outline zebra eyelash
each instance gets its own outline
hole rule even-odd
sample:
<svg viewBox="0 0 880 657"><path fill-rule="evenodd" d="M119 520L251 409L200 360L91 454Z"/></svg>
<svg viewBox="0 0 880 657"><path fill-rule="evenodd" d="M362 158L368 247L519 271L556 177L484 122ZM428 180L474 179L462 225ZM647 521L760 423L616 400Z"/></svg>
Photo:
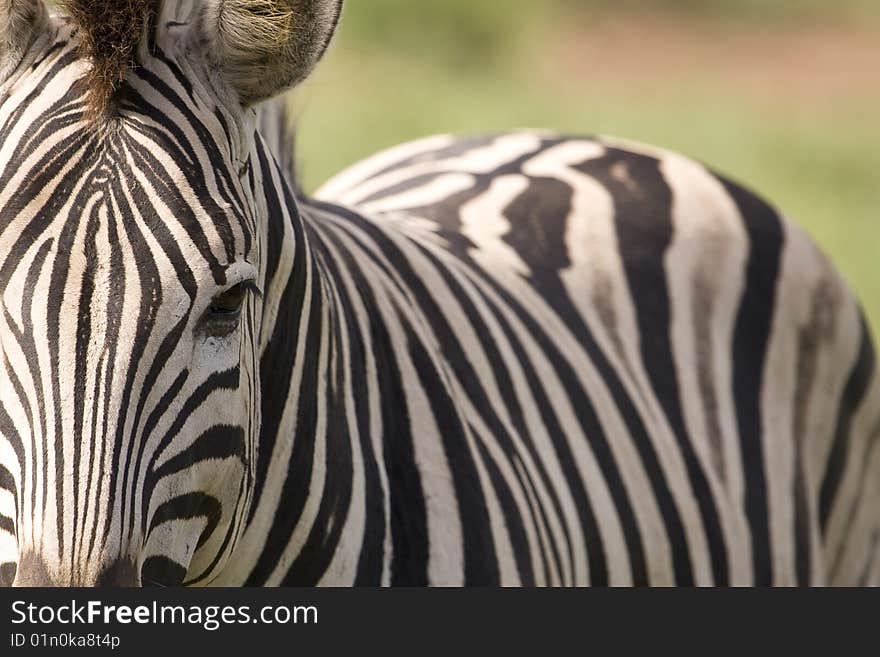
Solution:
<svg viewBox="0 0 880 657"><path fill-rule="evenodd" d="M263 296L263 292L254 280L246 280L238 283L245 291L249 292L257 298L261 299Z"/></svg>

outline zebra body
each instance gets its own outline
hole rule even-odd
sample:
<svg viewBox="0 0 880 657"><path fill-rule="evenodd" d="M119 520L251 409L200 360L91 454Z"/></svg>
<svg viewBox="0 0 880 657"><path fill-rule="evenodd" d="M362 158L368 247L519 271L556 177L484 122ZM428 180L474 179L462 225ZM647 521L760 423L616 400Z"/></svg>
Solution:
<svg viewBox="0 0 880 657"><path fill-rule="evenodd" d="M766 585L879 583L880 562L880 389L869 332L851 292L808 238L757 197L681 156L608 139L568 138L528 131L466 139L442 136L400 146L341 173L310 198L296 189L277 103L244 109L306 74L301 48L270 77L244 76L243 42L194 28L224 4L214 2L194 18L187 3L163 8L115 95L114 121L85 129L84 65L73 26L61 18L33 19L30 45L0 86L0 276L4 365L0 386L0 573L17 584L450 585L469 584ZM338 2L292 2L290 8L307 10L332 33ZM201 48L225 48L216 58L198 56ZM227 0L227 17L244 6Z"/></svg>
<svg viewBox="0 0 880 657"><path fill-rule="evenodd" d="M755 197L680 156L606 140L570 139L526 132L467 140L439 137L397 148L342 174L301 205L301 221L343 304L331 315L348 318L348 341L364 346L366 371L378 371L376 381L363 387L378 397L361 401L368 414L360 423L377 428L365 454L377 464L376 491L384 491L382 520L393 563L367 582L448 583L774 584L819 583L840 572L844 557L822 537L830 512L827 500L842 482L825 466L853 415L861 412L868 460L878 416L869 343L858 309L839 277L805 236ZM410 506L398 447L387 427L402 410L410 425L404 434L425 505ZM394 517L420 518L425 534L394 537ZM429 556L406 576L394 554ZM382 413L382 399L402 399L407 403ZM389 358L387 368L370 361L377 353ZM844 389L860 388L853 407ZM826 547L831 555L835 572L826 574Z"/></svg>

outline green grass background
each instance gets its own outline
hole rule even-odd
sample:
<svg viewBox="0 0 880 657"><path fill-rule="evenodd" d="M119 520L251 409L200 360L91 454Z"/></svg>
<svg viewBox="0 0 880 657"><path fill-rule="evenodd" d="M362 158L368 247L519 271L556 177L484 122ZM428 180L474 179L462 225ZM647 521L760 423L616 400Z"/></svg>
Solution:
<svg viewBox="0 0 880 657"><path fill-rule="evenodd" d="M875 0L461 0L348 0L340 34L322 66L294 97L299 117L298 158L306 188L310 190L345 166L395 143L440 132L474 133L522 127L540 127L579 134L608 134L663 146L687 154L757 190L807 229L837 264L861 298L876 331L880 330L880 70L876 86L794 104L781 90L778 98L755 97L721 81L709 71L700 76L682 77L671 71L669 85L631 86L625 77L612 80L571 79L562 84L552 78L554 47L561 34L589 37L592 23L609 12L624 11L636 21L683 19L697 33L701 25L774 35L808 26L834 25L875 31L880 49L880 3Z"/></svg>

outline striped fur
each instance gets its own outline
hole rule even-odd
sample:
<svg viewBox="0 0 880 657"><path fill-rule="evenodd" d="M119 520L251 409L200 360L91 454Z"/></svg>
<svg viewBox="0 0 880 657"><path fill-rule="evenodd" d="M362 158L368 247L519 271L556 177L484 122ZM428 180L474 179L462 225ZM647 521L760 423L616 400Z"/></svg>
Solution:
<svg viewBox="0 0 880 657"><path fill-rule="evenodd" d="M880 385L871 338L856 302L841 278L806 236L759 198L681 156L616 141L523 132L467 139L440 136L398 147L341 173L310 198L294 192L276 105L264 105L257 116L216 91L210 66L194 56L187 26L163 24L119 90L118 117L111 130L85 131L84 66L68 25L56 19L44 46L0 86L0 348L0 577L17 584L418 585L795 585L880 583ZM210 315L219 294L244 280L250 290L233 329Z"/></svg>

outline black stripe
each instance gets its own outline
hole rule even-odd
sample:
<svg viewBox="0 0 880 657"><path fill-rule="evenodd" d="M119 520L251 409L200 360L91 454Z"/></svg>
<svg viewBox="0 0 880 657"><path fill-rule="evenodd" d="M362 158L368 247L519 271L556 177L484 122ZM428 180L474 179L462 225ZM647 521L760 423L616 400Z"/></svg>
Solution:
<svg viewBox="0 0 880 657"><path fill-rule="evenodd" d="M809 586L814 557L812 553L813 515L810 508L811 492L807 478L810 468L807 459L809 403L817 387L817 369L821 351L834 337L833 319L840 309L835 295L830 291L827 281L822 280L812 294L810 315L805 323L799 327L797 338L797 360L792 418L793 453L792 466L794 475L793 490L795 569L798 586Z"/></svg>
<svg viewBox="0 0 880 657"><path fill-rule="evenodd" d="M236 457L244 466L245 442L244 430L238 426L216 425L204 431L184 449L161 464L152 472L157 482L163 478L180 472L196 464L209 460L223 460Z"/></svg>
<svg viewBox="0 0 880 657"><path fill-rule="evenodd" d="M522 489L531 491L532 495L525 495L530 507L536 523L540 522L547 530L554 562L560 565L561 559L556 544L552 540L545 509L540 504L533 506L531 499L538 499L536 484L532 482L510 434L495 411L479 381L479 377L458 342L449 321L449 315L437 304L419 273L413 267L402 252L377 229L369 229L371 235L404 281L430 325L445 361L450 364L457 378L510 463L521 461L521 470L514 469ZM532 440L525 440L525 446L530 454L558 517L563 518L561 504ZM567 527L563 524L566 542L570 553L571 543ZM546 578L550 579L550 560L545 558ZM474 327L478 334L486 332L478 322ZM429 256L442 272L444 266Z"/></svg>
<svg viewBox="0 0 880 657"><path fill-rule="evenodd" d="M373 392L379 399L383 434L383 459L389 487L390 525L392 544L391 582L398 585L426 585L428 553L427 516L419 472L415 463L408 409L402 402L406 398L390 338L373 291L366 282L367 278L355 260L342 244L336 243L336 247L342 255L368 313L369 333L364 340L372 349L377 373L379 389ZM381 576L384 548L384 510L379 497L374 504L374 515L383 518L383 524L374 528L374 533L369 544L365 535L358 571L358 583L368 583L363 580L365 569L369 568L374 584ZM364 447L372 453L372 446L366 435ZM378 480L375 487L379 495Z"/></svg>
<svg viewBox="0 0 880 657"><path fill-rule="evenodd" d="M152 518L147 535L153 532L155 528L169 521L199 518L205 518L206 524L200 535L196 549L208 540L217 526L222 516L222 507L219 501L214 497L202 492L190 492L176 497L161 504L157 509Z"/></svg>
<svg viewBox="0 0 880 657"><path fill-rule="evenodd" d="M0 464L0 490L7 490L13 497L16 514L18 513L18 503L19 505L18 493L14 478L11 472L2 464Z"/></svg>
<svg viewBox="0 0 880 657"><path fill-rule="evenodd" d="M5 353L1 350L4 368L8 382L15 391L17 397L21 400L30 427L34 427L34 418L30 404L25 395L23 387L14 371L11 367ZM20 467L21 479L25 480L25 471L26 465L23 440L12 440L13 449L16 453ZM18 436L13 423L4 406L0 405L0 428L8 429L10 436ZM36 454L36 432L30 431L30 443L31 455ZM31 508L36 507L36 486L32 486L30 500ZM36 459L32 458L32 480L37 482L36 473ZM8 311L4 308L8 325L10 325ZM31 524L31 540L33 540L34 525ZM22 508L26 504L22 491Z"/></svg>
<svg viewBox="0 0 880 657"><path fill-rule="evenodd" d="M355 392L353 400L364 471L363 503L365 512L364 531L358 558L355 586L377 586L381 585L384 563L384 541L387 522L384 507L384 495L377 458L372 442L369 398L364 394L356 394L368 390L366 350L370 347L366 333L368 329L359 325L350 293L357 295L365 305L371 293L350 252L337 243L338 267L347 268L351 275L355 290L346 289L339 269L329 272L340 283L336 290L341 311L339 320L345 322L349 360L348 374L351 378L349 389ZM335 265L329 251L325 251L325 264L329 267ZM366 315L370 316L376 313L374 306L366 306Z"/></svg>
<svg viewBox="0 0 880 657"><path fill-rule="evenodd" d="M92 301L94 294L95 275L98 264L95 248L96 236L99 225L98 208L96 203L86 221L86 230L84 238L85 271L80 282L79 296L75 306L78 310L77 317L75 347L74 373L76 384L74 390L73 436L84 436L86 382L89 346L92 339L91 331ZM76 539L79 517L79 485L73 485L72 498L72 522L74 543L71 547L71 551L75 556L78 543ZM81 463L82 441L75 439L73 446L73 455L72 472L81 474ZM113 336L108 334L108 342L113 342ZM75 558L70 559L75 564ZM94 460L90 460L90 467Z"/></svg>
<svg viewBox="0 0 880 657"><path fill-rule="evenodd" d="M628 491L610 446L609 440L591 400L569 362L536 319L498 283L488 277L483 280L503 301L527 330L550 363L563 388L571 406L576 410L578 420L604 477L621 525L629 556L633 585L644 586L649 583L643 542ZM594 363L612 394L644 463L656 462L656 458L645 429L622 385L607 360L596 347ZM476 277L486 276L474 263ZM652 470L646 466L649 477Z"/></svg>
<svg viewBox="0 0 880 657"><path fill-rule="evenodd" d="M869 469L876 457L876 450L880 450L880 423L868 434L868 440L859 463L857 479L853 487L854 493L850 498L846 511L842 511L845 517L841 534L842 540L838 542L837 551L831 560L828 569L828 580L831 584L842 585L853 585L852 581L839 581L839 572L848 550L851 546L851 540L856 522L862 511L863 505L872 503L872 499L866 494L867 486L871 483L872 477Z"/></svg>
<svg viewBox="0 0 880 657"><path fill-rule="evenodd" d="M162 467L157 465L157 461L181 431L194 412L202 405L209 396L218 390L237 390L240 378L240 368L236 366L228 370L213 373L190 394L181 406L171 425L159 441L149 458L146 465L146 474L143 481L144 490L142 497L141 519L143 524L141 528L145 533L150 499L159 479L156 473Z"/></svg>
<svg viewBox="0 0 880 657"><path fill-rule="evenodd" d="M865 318L861 314L861 336L858 356L847 381L840 403L834 438L821 485L819 497L819 517L821 530L823 537L827 535L827 528L835 500L841 485L851 449L852 426L855 416L864 400L876 368L876 354Z"/></svg>
<svg viewBox="0 0 880 657"><path fill-rule="evenodd" d="M61 323L65 313L61 303L49 303L46 308L46 341L49 353L49 376L51 384L50 398L53 403L49 407L41 400L40 405L44 423L51 414L59 436L64 434L58 428L63 428L60 383L60 372L70 366L61 359L60 344ZM68 550L64 543L65 504L63 500L66 473L73 470L66 457L64 440L56 440L54 444L54 481L50 482L48 475L48 458L42 459L44 489L43 508L47 508L48 488L54 492L56 508L56 538L59 554L67 555L72 553L73 545ZM61 257L52 259L47 299L63 300L70 273L70 258ZM56 243L58 251L65 254L73 253L79 222L69 218L63 225ZM74 216L81 215L94 191L91 181L87 181L73 198ZM95 158L82 162L83 167L78 174L91 177L100 163L101 154L94 150ZM58 197L57 187L52 196Z"/></svg>
<svg viewBox="0 0 880 657"><path fill-rule="evenodd" d="M399 315L400 322L405 331L411 359L430 404L433 415L439 427L445 455L452 477L458 513L462 528L464 546L465 585L498 586L500 579L488 511L474 458L468 446L465 428L445 385L427 350L404 317Z"/></svg>
<svg viewBox="0 0 880 657"><path fill-rule="evenodd" d="M458 250L457 255L467 262L474 275L494 291L526 327L552 365L578 414L578 418L608 481L610 492L619 512L630 555L634 582L648 583L643 551L637 527L628 496L600 424L591 403L580 386L570 366L546 334L543 327L502 287L490 278L481 279L486 275L478 265L470 260L466 250ZM538 383L539 377L535 375L528 377L533 396L538 401L543 419L558 451L567 451L562 431L545 396ZM595 545L590 555L592 571L595 575L597 583L603 583L608 578L598 530L589 513L589 504L585 503L579 510L583 518L586 535L594 537ZM530 371L529 360L504 319L500 324L523 366ZM522 560L517 553L521 579L525 583L531 581L530 570L524 570L523 566L530 568L529 559ZM508 519L517 517L513 501L506 503L500 498ZM523 532L521 541L514 540L514 545L520 544L526 550L527 542ZM491 308L495 303L485 293L480 294ZM493 477L493 484L500 493L499 478ZM563 468L573 464L562 458ZM486 455L483 460L492 466L491 459ZM496 309L495 314L501 319L501 314ZM570 469L569 475L577 477Z"/></svg>
<svg viewBox="0 0 880 657"><path fill-rule="evenodd" d="M758 586L770 586L773 582L773 565L763 443L763 416L761 399L764 388L765 369L775 307L784 238L783 226L777 213L762 200L725 179L719 179L737 206L750 243L745 284L736 321L732 353L734 406L736 410L745 487L745 509L751 532L754 578L753 583Z"/></svg>
<svg viewBox="0 0 880 657"><path fill-rule="evenodd" d="M262 194L267 206L266 229L266 236L263 243L262 263L265 269L264 280L266 285L275 279L279 266L282 249L284 245L285 219L281 204L282 200L273 180L273 174L278 175L281 185L285 185L283 176L274 161L270 164L269 158L262 141L258 140L256 146L257 157L261 174ZM292 198L284 199L291 214L296 215L295 203Z"/></svg>
<svg viewBox="0 0 880 657"><path fill-rule="evenodd" d="M591 582L595 585L607 584L607 572L604 553L592 509L563 432L543 390L536 384L538 377L522 346L513 334L500 309L485 295L480 296L498 321L498 325L517 357L517 362L524 371L526 381L537 404L556 454L569 491L575 499L589 554ZM574 549L561 507L526 424L522 408L512 384L511 373L469 294L454 278L449 270L426 248L419 246L420 251L435 267L447 286L452 297L461 305L466 320L471 326L492 369L494 378L518 435L524 439L524 443L538 469L554 503L554 510L563 522L569 560L574 561ZM526 579L531 578L531 563L528 557L528 540L514 545L518 563L522 566L528 563L528 575L521 566L520 576ZM514 505L504 511L508 529L516 521L518 533L525 538L525 530ZM498 438L509 459L517 458L516 449L506 437L506 432L499 435L497 426L493 426L493 434ZM476 378L476 373L466 368L458 373L461 380L467 383ZM467 359L459 349L448 357L452 363L466 363ZM439 342L445 346L455 341L448 328ZM488 400L482 392L476 403L488 405ZM471 397L471 386L466 386ZM484 461L491 458L487 453Z"/></svg>
<svg viewBox="0 0 880 657"><path fill-rule="evenodd" d="M418 274L408 262L405 255L378 229L361 218L352 217L352 223L368 234L407 286L410 295L418 301L420 309L430 323L446 361L451 364L459 380L500 446L504 451L509 462L519 461L520 457L509 433L497 415L479 381L478 377L461 348L447 320L447 315L436 303ZM549 526L544 508L533 504L532 498L538 499L537 492L523 464L522 470L513 469L523 491L530 489L534 495L526 495L527 503L533 516L540 516L540 520L536 517L535 522L542 522L549 532ZM546 473L533 443L528 439L525 443L533 459L559 517L563 516L560 503ZM552 541L550 545L556 564L562 563L556 546ZM421 250L436 266L442 276L443 268L426 250ZM517 514L514 506L507 518L509 522L516 522ZM568 528L563 526L570 555L571 545ZM550 580L550 560L545 560L545 575ZM517 551L528 551L527 545L517 545ZM375 257L365 251L364 256L375 262ZM477 334L484 332L477 326Z"/></svg>
<svg viewBox="0 0 880 657"><path fill-rule="evenodd" d="M132 532L135 518L128 508L129 476L135 476L144 457L145 442L141 443L135 455L135 436L129 436L128 448L123 455L120 448L124 444L125 416L134 405L132 427L138 428L149 395L177 346L187 325L198 288L195 278L175 238L154 206L144 204L138 208L145 223L165 255L173 264L178 282L187 294L189 305L183 309L177 322L168 329L153 357L145 376L135 403L131 399L136 393L134 385L158 311L163 299L161 280L155 258L135 221L117 221L116 225L122 226L129 244L140 245L135 251L137 272L140 282L141 295L129 366L125 373L120 405L123 417L119 418L114 438L116 466L111 475L111 497L115 495L117 478L121 474L123 478L122 523ZM155 158L129 138L124 145L130 150L137 164L145 164ZM113 199L123 208L127 207L125 190L118 177L110 177L110 188ZM133 172L129 172L126 183L133 198L148 198L149 194L141 186ZM115 361L116 345L111 343L109 362ZM109 514L104 529L106 536L110 529ZM111 379L112 368L108 368L108 384ZM151 175L161 176L161 169ZM119 316L119 307L113 315Z"/></svg>
<svg viewBox="0 0 880 657"><path fill-rule="evenodd" d="M291 224L295 249L292 270L279 300L276 325L260 359L261 405L261 420L252 504L247 523L252 521L265 485L271 456L274 450L283 413L286 406L296 354L304 346L299 344L300 324L305 310L308 258L303 230L296 205L286 185L283 185L284 199L291 215ZM281 205L277 194L270 194L266 197L270 219L270 232L266 239L281 242L283 234ZM259 151L261 168L268 170L263 152ZM271 280L267 278L263 289L267 291Z"/></svg>
<svg viewBox="0 0 880 657"><path fill-rule="evenodd" d="M449 145L438 149L428 150L423 150L394 162L371 174L367 180L377 179L383 175L391 172L417 163L432 162L460 157L473 150L491 145L497 139L498 135L488 135L465 138L459 138Z"/></svg>
<svg viewBox="0 0 880 657"><path fill-rule="evenodd" d="M532 361L506 321L488 296L483 295L483 300L493 311L499 319L498 323L520 366L547 433L551 440L568 487L574 499L586 545L591 586L605 586L609 584L606 554L595 514L563 429L544 388L540 384L540 377ZM497 380L505 399L515 399L515 394L510 385L509 377L502 377ZM481 333L481 342L490 354L496 349ZM505 517L513 518L512 511L505 510ZM531 562L523 555L528 568L530 573ZM522 563L519 574L523 576ZM524 431L522 435L530 435ZM508 519L508 529L511 523Z"/></svg>
<svg viewBox="0 0 880 657"><path fill-rule="evenodd" d="M680 390L671 341L671 301L667 281L664 259L673 238L672 193L655 158L608 148L606 154L577 168L601 182L612 196L615 212L615 222L620 254L636 311L642 359L656 397L662 406L675 436L699 510L707 541L714 584L727 585L729 577L725 542L710 486L685 424L680 398ZM681 585L693 584L691 556L683 528L676 523L672 528L673 557L677 582Z"/></svg>
<svg viewBox="0 0 880 657"><path fill-rule="evenodd" d="M328 378L323 405L326 416L325 480L318 511L305 543L282 581L285 586L315 586L330 564L337 550L352 499L353 477L352 446L349 439L344 397L348 392L344 385L345 370L350 367L350 363L343 363L342 341L349 339L341 333L341 325L338 320L330 332L329 352L336 361L328 364L334 370ZM337 319L331 312L330 317Z"/></svg>
<svg viewBox="0 0 880 657"><path fill-rule="evenodd" d="M27 146L27 142L42 130L48 130L47 134L52 134L52 121L33 121L30 117L31 108L34 102L45 90L45 85L39 84L18 105L10 114L0 129L0 143L7 143L10 134L24 117L28 125L22 136L22 146ZM57 114L63 108L79 101L82 106L84 99L84 90L71 91L43 111L43 115L49 117ZM65 68L69 66L78 59L77 54L71 50L59 57L42 76L46 80L53 79ZM9 177L16 175L17 171L13 168L6 171L4 176L0 180L0 188L5 188ZM75 120L82 120L82 111L76 114ZM49 51L51 52L64 45L58 43ZM29 148L24 151L29 153L34 150Z"/></svg>
<svg viewBox="0 0 880 657"><path fill-rule="evenodd" d="M142 586L157 586L164 587L181 585L186 575L186 568L180 564L166 557L159 555L153 555L146 558L141 567L141 580Z"/></svg>
<svg viewBox="0 0 880 657"><path fill-rule="evenodd" d="M371 337L380 383L379 395L382 409L383 443L383 457L389 483L391 533L393 550L391 568L391 585L424 586L428 584L427 571L428 553L427 513L420 474L415 461L414 446L408 407L403 402L406 397L391 341L381 316L371 318Z"/></svg>
<svg viewBox="0 0 880 657"><path fill-rule="evenodd" d="M274 570L299 520L307 500L314 461L318 407L318 377L322 374L318 369L318 355L320 350L321 318L320 285L318 280L313 277L310 284L309 299L310 314L305 344L301 346L305 355L302 377L296 394L297 404L297 415L290 464L275 513L275 519L269 531L264 547L247 580L247 585L259 585L265 582ZM271 377L272 371L268 365L260 374L264 377ZM297 281L293 279L288 283L288 288L297 286ZM295 333L285 337L290 342L295 342ZM290 376L291 372L285 371L282 378Z"/></svg>

